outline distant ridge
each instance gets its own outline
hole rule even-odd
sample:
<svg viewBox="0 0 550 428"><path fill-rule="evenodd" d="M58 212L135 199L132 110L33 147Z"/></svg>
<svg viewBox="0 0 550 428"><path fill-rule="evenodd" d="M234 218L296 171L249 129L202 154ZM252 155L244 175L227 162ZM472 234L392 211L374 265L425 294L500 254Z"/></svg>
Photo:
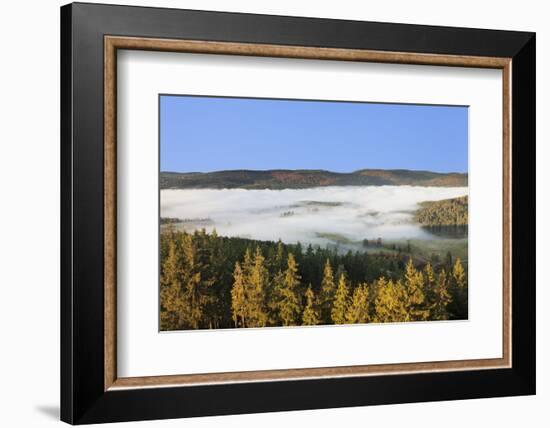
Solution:
<svg viewBox="0 0 550 428"><path fill-rule="evenodd" d="M441 173L400 169L385 170L379 169L363 169L348 173L340 173L322 170L269 170L265 171L249 170L235 170L208 172L209 173L191 172L187 173L165 172L160 172L160 189L202 189L207 188L220 189L224 188L263 189L295 189L332 186L363 186L402 185L448 187L460 187L468 185L468 175L464 173Z"/></svg>

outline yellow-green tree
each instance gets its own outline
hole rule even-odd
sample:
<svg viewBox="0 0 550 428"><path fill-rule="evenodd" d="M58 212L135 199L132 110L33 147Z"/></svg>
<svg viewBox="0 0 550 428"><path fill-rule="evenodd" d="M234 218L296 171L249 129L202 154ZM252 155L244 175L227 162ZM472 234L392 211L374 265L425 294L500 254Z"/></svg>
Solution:
<svg viewBox="0 0 550 428"><path fill-rule="evenodd" d="M359 284L355 289L352 296L351 302L349 305L346 315L346 322L351 324L360 323L366 323L370 322L369 305L369 288L367 284Z"/></svg>
<svg viewBox="0 0 550 428"><path fill-rule="evenodd" d="M467 318L468 302L467 264L449 254L444 264L436 257L419 269L410 258L403 266L401 256L351 254L341 255L329 250L315 249L311 246L298 258L299 246L289 244L249 241L218 236L215 230L208 234L204 229L192 232L176 231L168 218L160 240L160 326L162 330L209 328L250 327L381 322L399 322L428 320L463 319ZM361 282L377 276L377 281Z"/></svg>
<svg viewBox="0 0 550 428"><path fill-rule="evenodd" d="M243 259L243 261L241 266L244 274L247 279L249 278L251 274L254 267L254 261L251 250L247 247L244 254Z"/></svg>
<svg viewBox="0 0 550 428"><path fill-rule="evenodd" d="M332 304L334 297L336 289L333 270L329 260L327 258L323 271L323 275L319 297L320 318L326 323L328 323L332 320L331 315Z"/></svg>
<svg viewBox="0 0 550 428"><path fill-rule="evenodd" d="M331 312L331 318L334 324L346 324L346 316L349 304L349 293L348 288L347 281L344 274L341 274L339 280L334 299Z"/></svg>
<svg viewBox="0 0 550 428"><path fill-rule="evenodd" d="M201 274L202 272L202 266L197 261L196 249L194 244L192 235L184 235L182 242L183 265L182 272L182 313L185 323L188 328L196 329L200 327L204 307L208 300L208 293L207 289L211 285L209 281L203 281Z"/></svg>
<svg viewBox="0 0 550 428"><path fill-rule="evenodd" d="M302 325L316 325L320 322L319 318L318 313L315 307L315 298L314 293L311 288L311 283L305 293L306 303L302 316Z"/></svg>
<svg viewBox="0 0 550 428"><path fill-rule="evenodd" d="M277 307L278 317L283 326L299 325L299 319L301 311L301 306L298 291L300 284L301 277L298 272L298 266L293 254L289 252L287 260L287 267L284 273L282 280L278 285L278 287L275 292L277 300Z"/></svg>
<svg viewBox="0 0 550 428"><path fill-rule="evenodd" d="M449 291L448 286L447 275L444 269L442 268L439 273L437 277L436 282L434 287L432 303L430 310L431 311L430 318L432 320L445 320L449 319L449 315L447 307L452 302L452 297Z"/></svg>
<svg viewBox="0 0 550 428"><path fill-rule="evenodd" d="M409 317L407 303L407 294L404 286L400 280L395 283L391 280L387 280L382 277L377 280L377 288L378 292L375 301L375 308L374 321L382 323L391 322L401 322L408 321Z"/></svg>
<svg viewBox="0 0 550 428"><path fill-rule="evenodd" d="M247 312L246 304L245 289L246 279L239 262L236 262L233 276L234 280L231 292L231 299L232 317L236 328L237 327L246 327L246 310Z"/></svg>
<svg viewBox="0 0 550 428"><path fill-rule="evenodd" d="M467 278L466 273L459 257L457 258L452 268L451 275L451 282L450 291L452 298L452 302L449 307L450 316L454 319L466 319L468 315L468 295Z"/></svg>
<svg viewBox="0 0 550 428"><path fill-rule="evenodd" d="M427 320L429 316L429 311L426 306L425 302L424 283L423 273L415 268L411 258L410 257L405 269L404 280L404 284L406 295L406 301L408 316L406 321L412 321Z"/></svg>
<svg viewBox="0 0 550 428"><path fill-rule="evenodd" d="M181 328L182 320L182 300L181 277L181 272L179 268L179 259L176 250L176 246L174 240L170 240L168 246L168 252L164 259L161 267L160 290L160 299L161 307L160 316L161 330L173 330Z"/></svg>
<svg viewBox="0 0 550 428"><path fill-rule="evenodd" d="M460 258L457 257L457 258L453 267L453 270L452 275L457 288L461 289L465 288L466 284L466 276L465 271L462 265Z"/></svg>
<svg viewBox="0 0 550 428"><path fill-rule="evenodd" d="M265 306L264 299L264 294L268 284L268 272L265 266L265 260L258 246L252 262L245 257L245 267L248 263L249 274L248 274L245 288L246 312L247 327L263 327L267 324L268 316Z"/></svg>
<svg viewBox="0 0 550 428"><path fill-rule="evenodd" d="M423 271L423 275L425 284L424 285L424 289L427 296L430 292L432 292L435 287L436 281L436 276L432 266L431 263L428 262L425 266Z"/></svg>

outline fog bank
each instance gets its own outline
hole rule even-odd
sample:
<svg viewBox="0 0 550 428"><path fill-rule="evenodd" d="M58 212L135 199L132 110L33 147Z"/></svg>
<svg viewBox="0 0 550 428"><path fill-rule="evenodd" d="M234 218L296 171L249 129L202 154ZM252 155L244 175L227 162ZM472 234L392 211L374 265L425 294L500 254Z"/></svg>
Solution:
<svg viewBox="0 0 550 428"><path fill-rule="evenodd" d="M210 231L215 227L219 235L243 237L262 240L281 240L288 243L318 244L323 246L336 243L344 244L362 240L379 238L391 240L435 238L412 221L419 202L440 200L467 195L467 187L447 188L443 187L382 186L345 186L279 190L207 189L161 190L161 217L179 218L185 221L177 226L190 230L203 227Z"/></svg>

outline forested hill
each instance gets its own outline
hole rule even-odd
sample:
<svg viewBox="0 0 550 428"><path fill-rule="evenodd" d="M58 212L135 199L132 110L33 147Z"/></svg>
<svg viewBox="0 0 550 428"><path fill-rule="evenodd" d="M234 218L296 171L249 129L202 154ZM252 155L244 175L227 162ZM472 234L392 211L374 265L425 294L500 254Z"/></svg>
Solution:
<svg viewBox="0 0 550 428"><path fill-rule="evenodd" d="M169 189L212 188L276 189L295 188L294 189L330 186L362 186L369 185L373 186L392 185L433 186L442 187L459 187L468 185L468 175L461 173L439 173L427 171L364 169L348 173L340 173L321 170L269 170L265 171L247 170L240 170L220 171L205 173L194 172L188 173L160 172L160 189Z"/></svg>
<svg viewBox="0 0 550 428"><path fill-rule="evenodd" d="M416 213L416 218L418 222L425 226L468 226L468 200L467 196L437 201L427 201L420 204L420 208Z"/></svg>

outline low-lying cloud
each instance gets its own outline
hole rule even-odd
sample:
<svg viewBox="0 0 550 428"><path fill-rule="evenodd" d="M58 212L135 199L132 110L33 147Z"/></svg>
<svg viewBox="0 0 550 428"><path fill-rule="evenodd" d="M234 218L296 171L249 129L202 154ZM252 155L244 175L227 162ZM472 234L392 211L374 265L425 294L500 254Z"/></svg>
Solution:
<svg viewBox="0 0 550 428"><path fill-rule="evenodd" d="M325 245L329 243L381 238L392 240L434 238L412 221L419 202L440 200L466 195L469 190L465 187L363 186L345 186L279 190L207 189L161 190L161 217L185 219L184 228L189 229L205 227L209 232L215 227L219 235L236 236L262 240L281 240L288 243L298 242Z"/></svg>

